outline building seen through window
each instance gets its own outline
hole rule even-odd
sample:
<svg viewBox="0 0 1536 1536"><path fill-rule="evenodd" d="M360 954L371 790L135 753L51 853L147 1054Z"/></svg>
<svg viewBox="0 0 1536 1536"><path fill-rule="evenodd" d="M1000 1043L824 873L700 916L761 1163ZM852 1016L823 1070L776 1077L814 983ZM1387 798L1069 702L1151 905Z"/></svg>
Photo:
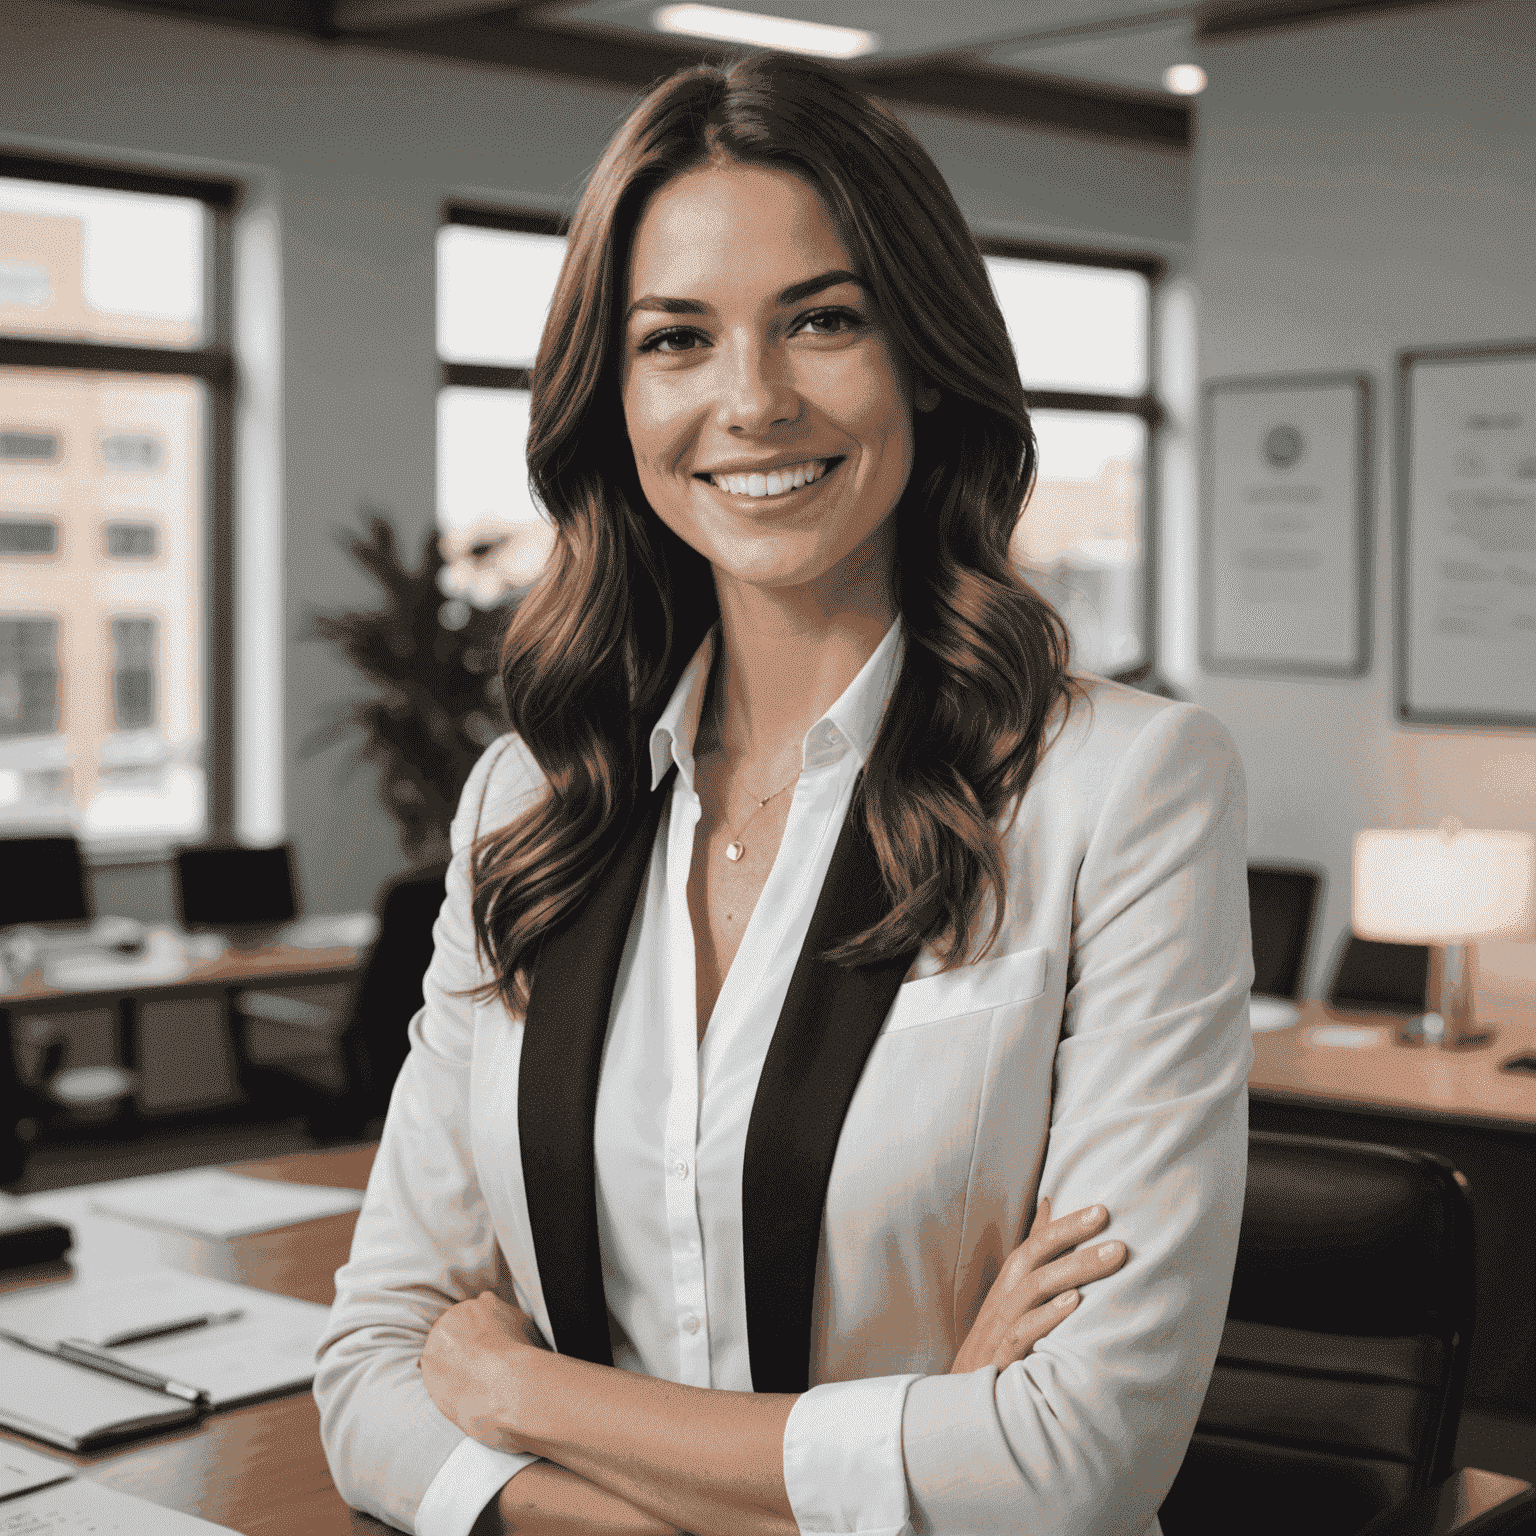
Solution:
<svg viewBox="0 0 1536 1536"><path fill-rule="evenodd" d="M1143 504L1149 437L1157 414L1149 394L1150 263L1102 257L1050 261L992 244L985 259L1020 362L1040 450L1037 482L1012 544L1016 560L1069 624L1077 668L1106 674L1130 670L1147 660ZM550 530L528 491L526 461L531 369L566 245L551 218L452 208L438 240L438 348L444 376L438 409L438 519L449 555L494 543L509 586L531 581L551 545Z"/></svg>
<svg viewBox="0 0 1536 1536"><path fill-rule="evenodd" d="M197 373L202 345L208 210L198 199L0 176L0 831L58 825L92 840L196 838L205 827L204 590L210 387ZM91 365L112 354L103 343L133 350L132 372ZM23 345L28 365L13 362Z"/></svg>

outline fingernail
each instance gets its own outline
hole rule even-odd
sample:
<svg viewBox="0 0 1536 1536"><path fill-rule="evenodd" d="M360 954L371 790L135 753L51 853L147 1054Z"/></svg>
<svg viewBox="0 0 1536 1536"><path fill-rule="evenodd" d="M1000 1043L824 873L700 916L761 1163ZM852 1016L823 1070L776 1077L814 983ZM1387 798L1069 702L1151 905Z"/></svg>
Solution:
<svg viewBox="0 0 1536 1536"><path fill-rule="evenodd" d="M1087 1226L1093 1226L1104 1214L1102 1206L1094 1206L1087 1210L1082 1217L1082 1225Z"/></svg>
<svg viewBox="0 0 1536 1536"><path fill-rule="evenodd" d="M1111 1258L1119 1253L1121 1246L1117 1241L1110 1241L1099 1246L1098 1253L1101 1258Z"/></svg>
<svg viewBox="0 0 1536 1536"><path fill-rule="evenodd" d="M1056 1298L1056 1304L1063 1309L1069 1309L1075 1305L1079 1298L1079 1292L1069 1290Z"/></svg>

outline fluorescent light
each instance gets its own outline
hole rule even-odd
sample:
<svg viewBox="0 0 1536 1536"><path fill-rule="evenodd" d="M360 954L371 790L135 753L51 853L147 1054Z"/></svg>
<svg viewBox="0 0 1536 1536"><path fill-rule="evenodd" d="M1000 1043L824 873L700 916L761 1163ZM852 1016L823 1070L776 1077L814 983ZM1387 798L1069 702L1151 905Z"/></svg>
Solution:
<svg viewBox="0 0 1536 1536"><path fill-rule="evenodd" d="M1179 64L1170 67L1164 72L1163 81L1166 88L1171 92L1183 95L1197 95L1207 86L1207 77L1205 72L1200 66L1192 64Z"/></svg>
<svg viewBox="0 0 1536 1536"><path fill-rule="evenodd" d="M841 59L853 58L877 50L880 38L872 32L814 22L733 10L706 4L673 4L660 7L652 17L657 29L728 42L750 44L784 51Z"/></svg>

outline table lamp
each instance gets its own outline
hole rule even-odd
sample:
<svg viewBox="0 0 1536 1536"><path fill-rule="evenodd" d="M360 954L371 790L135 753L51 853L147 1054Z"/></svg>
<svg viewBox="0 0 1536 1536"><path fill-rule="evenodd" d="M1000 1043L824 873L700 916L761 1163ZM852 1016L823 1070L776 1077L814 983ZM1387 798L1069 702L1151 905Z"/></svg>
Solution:
<svg viewBox="0 0 1536 1536"><path fill-rule="evenodd" d="M1362 830L1354 838L1352 930L1363 939L1429 945L1428 993L1421 1037L1413 1032L1398 1037L1407 1044L1427 1039L1448 1050L1487 1044L1493 1032L1477 1026L1473 993L1476 940L1496 937L1516 939L1536 937L1536 838L1527 832L1466 830L1452 818L1435 830Z"/></svg>

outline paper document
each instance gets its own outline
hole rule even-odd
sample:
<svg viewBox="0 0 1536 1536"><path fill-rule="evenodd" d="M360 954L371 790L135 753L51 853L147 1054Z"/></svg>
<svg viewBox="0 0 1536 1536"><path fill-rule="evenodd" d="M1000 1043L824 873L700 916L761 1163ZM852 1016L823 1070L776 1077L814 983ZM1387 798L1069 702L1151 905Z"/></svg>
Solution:
<svg viewBox="0 0 1536 1536"><path fill-rule="evenodd" d="M263 1180L211 1167L117 1181L103 1189L92 1201L94 1209L133 1221L151 1223L214 1238L230 1238L278 1228L360 1208L364 1197L361 1191Z"/></svg>
<svg viewBox="0 0 1536 1536"><path fill-rule="evenodd" d="M207 1536L218 1532L239 1536L230 1529L117 1491L80 1477L68 1482L0 1504L0 1536Z"/></svg>
<svg viewBox="0 0 1536 1536"><path fill-rule="evenodd" d="M126 1382L0 1338L0 1425L71 1450L84 1450L194 1419L197 1412L186 1402L163 1392ZM0 1519L0 1536L8 1530Z"/></svg>
<svg viewBox="0 0 1536 1536"><path fill-rule="evenodd" d="M329 1308L237 1284L159 1268L134 1275L49 1285L0 1297L0 1329L49 1340L78 1339L97 1344L118 1335L200 1315L242 1310L241 1318L110 1350L116 1358L207 1392L214 1410L305 1386L313 1380L315 1352L328 1316ZM95 1391L121 1385L98 1375L90 1376Z"/></svg>
<svg viewBox="0 0 1536 1536"><path fill-rule="evenodd" d="M0 1499L5 1499L24 1491L45 1487L53 1483L73 1477L76 1469L71 1465L36 1453L10 1442L0 1442Z"/></svg>

